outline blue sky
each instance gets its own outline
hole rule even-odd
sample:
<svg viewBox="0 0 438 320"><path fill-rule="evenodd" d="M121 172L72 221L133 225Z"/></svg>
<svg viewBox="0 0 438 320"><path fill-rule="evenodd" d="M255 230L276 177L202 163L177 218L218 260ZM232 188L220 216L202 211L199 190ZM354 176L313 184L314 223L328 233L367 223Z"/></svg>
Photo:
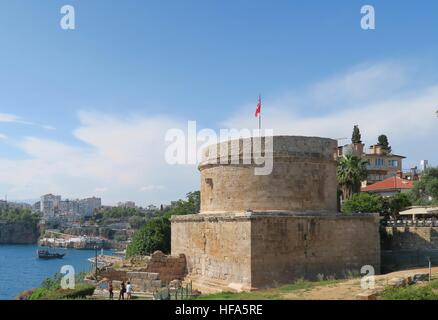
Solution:
<svg viewBox="0 0 438 320"><path fill-rule="evenodd" d="M425 158L438 165L438 156L433 139L437 133L438 120L431 110L438 105L437 38L438 34L438 3L430 1L329 1L155 1L55 1L4 0L0 4L0 193L13 199L35 198L44 193L55 192L71 198L97 194L107 203L133 199L141 204L169 202L198 187L199 178L195 167L167 167L163 162L163 135L167 127L183 127L188 120L196 120L200 128L249 127L258 125L252 114L259 93L263 94L265 124L282 133L320 135L336 138L350 136L353 124L359 123L366 144L374 143L379 133L387 133L395 151L408 156L405 168ZM366 32L360 28L360 7L366 4L374 5L376 12L376 30ZM60 8L66 4L74 5L76 12L76 30L65 31L60 28Z"/></svg>

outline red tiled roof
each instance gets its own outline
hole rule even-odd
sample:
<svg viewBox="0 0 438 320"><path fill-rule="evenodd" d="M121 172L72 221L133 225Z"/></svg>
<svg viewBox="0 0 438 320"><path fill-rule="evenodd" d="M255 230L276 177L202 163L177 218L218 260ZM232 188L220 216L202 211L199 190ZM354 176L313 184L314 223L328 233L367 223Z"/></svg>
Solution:
<svg viewBox="0 0 438 320"><path fill-rule="evenodd" d="M394 176L373 184L366 187L361 188L362 193L363 192L378 191L384 190L405 189L412 189L414 185L413 186L413 181L409 180L403 179L397 176Z"/></svg>

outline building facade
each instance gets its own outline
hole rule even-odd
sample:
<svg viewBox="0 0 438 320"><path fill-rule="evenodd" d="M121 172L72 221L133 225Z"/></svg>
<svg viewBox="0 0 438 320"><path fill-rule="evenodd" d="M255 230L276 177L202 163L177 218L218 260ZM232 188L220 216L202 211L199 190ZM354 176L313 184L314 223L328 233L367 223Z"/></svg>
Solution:
<svg viewBox="0 0 438 320"><path fill-rule="evenodd" d="M367 179L362 184L363 187L382 181L391 177L397 176L397 173L402 171L403 167L403 162L404 156L389 153L382 149L380 145L376 144L369 147L368 151L364 150L365 145L361 143L354 143L338 147L338 158L346 154L352 154L361 158L367 162L367 173L368 171Z"/></svg>

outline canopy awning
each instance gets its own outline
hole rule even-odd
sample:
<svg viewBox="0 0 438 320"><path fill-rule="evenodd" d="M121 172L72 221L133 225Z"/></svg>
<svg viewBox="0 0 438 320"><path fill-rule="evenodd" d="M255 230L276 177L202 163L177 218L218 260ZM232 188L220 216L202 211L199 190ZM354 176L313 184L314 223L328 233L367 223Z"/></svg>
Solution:
<svg viewBox="0 0 438 320"><path fill-rule="evenodd" d="M403 211L402 211L398 214L403 215L430 215L437 214L438 216L438 207L411 207L410 209Z"/></svg>

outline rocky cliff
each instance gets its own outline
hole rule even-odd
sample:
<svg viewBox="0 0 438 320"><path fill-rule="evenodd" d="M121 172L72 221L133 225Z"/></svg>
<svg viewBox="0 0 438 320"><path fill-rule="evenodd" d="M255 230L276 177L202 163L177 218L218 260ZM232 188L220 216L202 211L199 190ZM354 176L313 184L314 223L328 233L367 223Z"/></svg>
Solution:
<svg viewBox="0 0 438 320"><path fill-rule="evenodd" d="M0 244L33 244L37 243L39 237L39 233L38 228L35 224L27 222L0 222Z"/></svg>

